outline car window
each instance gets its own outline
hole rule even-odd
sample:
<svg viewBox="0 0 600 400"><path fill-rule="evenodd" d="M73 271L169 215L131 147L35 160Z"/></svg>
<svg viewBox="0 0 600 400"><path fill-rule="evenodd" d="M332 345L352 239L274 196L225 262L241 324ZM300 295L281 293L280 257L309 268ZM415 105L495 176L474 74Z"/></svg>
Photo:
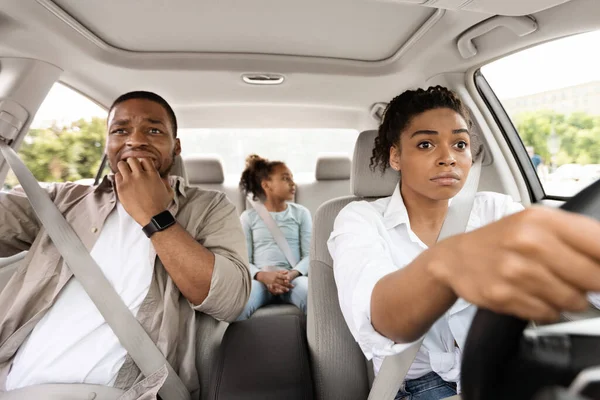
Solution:
<svg viewBox="0 0 600 400"><path fill-rule="evenodd" d="M246 156L254 153L272 160L280 160L285 162L293 172L295 180L302 181L310 180L314 177L316 162L319 155L334 153L346 155L351 158L359 131L350 129L181 129L177 132L182 144L182 156L185 157L196 154L207 155L218 155L221 159L228 180L237 181L244 169Z"/></svg>
<svg viewBox="0 0 600 400"><path fill-rule="evenodd" d="M600 177L600 56L593 50L600 40L600 31L560 39L531 48L501 59L482 67L481 71L512 121L527 151L547 196L552 197L570 197Z"/></svg>
<svg viewBox="0 0 600 400"><path fill-rule="evenodd" d="M52 88L37 112L27 135L22 142L18 152L23 161L40 183L52 182L79 181L92 184L101 162L105 137L107 111L86 97L63 84L57 83ZM18 184L15 176L10 171L4 185L4 189L9 189Z"/></svg>

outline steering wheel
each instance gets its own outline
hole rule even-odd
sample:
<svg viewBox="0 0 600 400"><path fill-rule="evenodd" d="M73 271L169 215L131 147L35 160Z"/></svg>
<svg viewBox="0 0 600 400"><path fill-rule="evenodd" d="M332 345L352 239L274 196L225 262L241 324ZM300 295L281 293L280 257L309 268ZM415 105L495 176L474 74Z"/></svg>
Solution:
<svg viewBox="0 0 600 400"><path fill-rule="evenodd" d="M581 370L590 367L600 365L600 338L576 335L544 336L525 338L522 334L529 322L510 316L498 314L484 309L479 309L472 323L467 339L463 355L461 378L463 400L532 400L541 389L553 386L568 387ZM600 180L579 193L563 205L561 209L582 214L600 220ZM594 399L600 399L600 385L589 385L584 394Z"/></svg>

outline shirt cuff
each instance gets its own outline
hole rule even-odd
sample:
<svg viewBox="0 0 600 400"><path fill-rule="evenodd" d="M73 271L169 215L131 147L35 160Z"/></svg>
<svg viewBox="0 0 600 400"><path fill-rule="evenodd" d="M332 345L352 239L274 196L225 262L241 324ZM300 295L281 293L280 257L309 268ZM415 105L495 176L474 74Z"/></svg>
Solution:
<svg viewBox="0 0 600 400"><path fill-rule="evenodd" d="M238 264L227 258L218 254L214 254L215 259L210 288L208 295L204 301L199 305L193 305L194 310L208 314L218 320L232 321L236 319L242 311L249 298L251 284L248 269L243 265Z"/></svg>
<svg viewBox="0 0 600 400"><path fill-rule="evenodd" d="M252 279L256 279L256 274L262 270L254 265L255 264L249 263L250 274Z"/></svg>
<svg viewBox="0 0 600 400"><path fill-rule="evenodd" d="M307 276L310 262L310 257L306 257L300 261L293 269L297 271L303 276Z"/></svg>

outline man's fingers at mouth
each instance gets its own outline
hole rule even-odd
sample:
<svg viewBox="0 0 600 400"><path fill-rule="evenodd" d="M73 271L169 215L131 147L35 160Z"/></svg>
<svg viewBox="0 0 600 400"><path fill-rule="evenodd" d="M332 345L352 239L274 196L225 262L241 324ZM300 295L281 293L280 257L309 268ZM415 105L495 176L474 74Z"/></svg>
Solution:
<svg viewBox="0 0 600 400"><path fill-rule="evenodd" d="M123 178L125 178L129 175L131 174L131 169L128 163L124 161L119 161L117 164L117 168L120 173L121 173Z"/></svg>
<svg viewBox="0 0 600 400"><path fill-rule="evenodd" d="M145 171L151 171L156 170L154 163L151 159L147 158L140 158L140 163L142 167Z"/></svg>

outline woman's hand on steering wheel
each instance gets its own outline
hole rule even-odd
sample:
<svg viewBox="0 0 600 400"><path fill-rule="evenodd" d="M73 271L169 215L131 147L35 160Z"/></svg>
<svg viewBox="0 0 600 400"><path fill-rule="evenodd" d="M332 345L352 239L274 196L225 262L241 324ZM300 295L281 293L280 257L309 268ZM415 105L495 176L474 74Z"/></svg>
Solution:
<svg viewBox="0 0 600 400"><path fill-rule="evenodd" d="M428 264L433 276L452 289L456 295L478 306L502 314L510 314L526 320L555 321L561 311L582 311L587 307L586 291L600 291L600 223L588 217L556 209L533 207L472 232L442 241L423 256L433 256Z"/></svg>

